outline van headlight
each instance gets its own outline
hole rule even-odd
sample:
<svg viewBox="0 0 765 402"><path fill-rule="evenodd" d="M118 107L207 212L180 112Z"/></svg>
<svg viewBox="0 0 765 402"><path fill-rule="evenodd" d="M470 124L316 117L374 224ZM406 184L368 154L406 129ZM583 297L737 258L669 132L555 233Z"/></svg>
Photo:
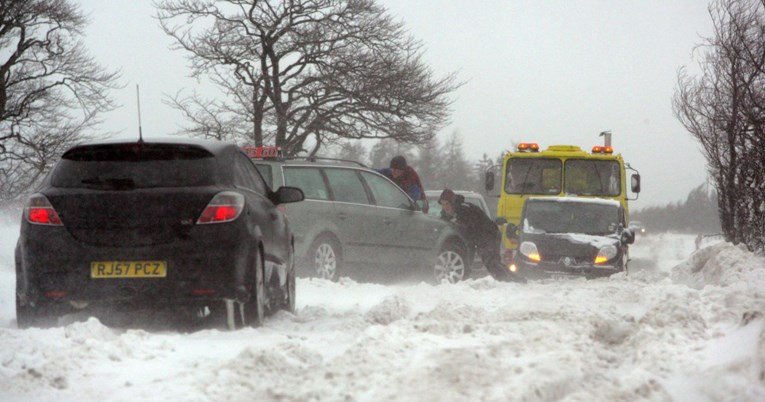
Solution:
<svg viewBox="0 0 765 402"><path fill-rule="evenodd" d="M535 244L531 242L526 241L521 243L519 247L519 251L525 256L532 261L537 262L541 261L541 257Z"/></svg>
<svg viewBox="0 0 765 402"><path fill-rule="evenodd" d="M601 248L600 249L594 261L595 264L603 264L617 256L617 248L613 245L609 245Z"/></svg>

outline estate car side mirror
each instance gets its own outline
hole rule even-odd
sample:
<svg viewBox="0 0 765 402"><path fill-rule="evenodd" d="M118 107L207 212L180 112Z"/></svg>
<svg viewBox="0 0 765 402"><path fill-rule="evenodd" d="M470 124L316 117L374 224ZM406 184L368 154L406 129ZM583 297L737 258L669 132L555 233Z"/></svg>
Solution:
<svg viewBox="0 0 765 402"><path fill-rule="evenodd" d="M283 204L292 203L296 202L303 201L305 197L303 192L300 188L287 186L281 186L274 194L273 200L274 204Z"/></svg>
<svg viewBox="0 0 765 402"><path fill-rule="evenodd" d="M487 171L485 174L485 188L487 192L492 190L494 189L495 181L494 173L491 171Z"/></svg>
<svg viewBox="0 0 765 402"><path fill-rule="evenodd" d="M633 174L631 177L631 188L633 193L639 193L641 189L640 176L639 174Z"/></svg>

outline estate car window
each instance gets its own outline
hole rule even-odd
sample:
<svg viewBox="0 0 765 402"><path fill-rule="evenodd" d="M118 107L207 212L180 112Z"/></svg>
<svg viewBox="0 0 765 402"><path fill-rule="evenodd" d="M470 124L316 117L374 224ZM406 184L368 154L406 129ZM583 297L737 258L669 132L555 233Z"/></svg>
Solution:
<svg viewBox="0 0 765 402"><path fill-rule="evenodd" d="M315 168L284 167L284 173L285 185L297 187L302 190L306 199L329 200L329 193L323 178L319 169Z"/></svg>
<svg viewBox="0 0 765 402"><path fill-rule="evenodd" d="M324 169L334 196L335 201L363 204L370 204L364 187L356 171L351 169Z"/></svg>
<svg viewBox="0 0 765 402"><path fill-rule="evenodd" d="M410 209L412 204L412 203L408 196L394 184L379 176L368 172L362 172L362 175L369 186L376 203L379 206L404 209Z"/></svg>
<svg viewBox="0 0 765 402"><path fill-rule="evenodd" d="M535 158L515 158L508 161L506 176L505 191L510 194L541 194L548 195L559 194L561 190L561 161L557 159Z"/></svg>

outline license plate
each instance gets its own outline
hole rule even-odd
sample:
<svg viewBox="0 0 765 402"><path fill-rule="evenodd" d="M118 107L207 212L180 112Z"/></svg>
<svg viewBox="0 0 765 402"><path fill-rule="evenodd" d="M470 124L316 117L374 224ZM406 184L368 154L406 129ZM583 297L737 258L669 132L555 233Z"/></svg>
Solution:
<svg viewBox="0 0 765 402"><path fill-rule="evenodd" d="M166 277L167 271L167 265L166 261L97 261L91 263L91 278L162 278Z"/></svg>

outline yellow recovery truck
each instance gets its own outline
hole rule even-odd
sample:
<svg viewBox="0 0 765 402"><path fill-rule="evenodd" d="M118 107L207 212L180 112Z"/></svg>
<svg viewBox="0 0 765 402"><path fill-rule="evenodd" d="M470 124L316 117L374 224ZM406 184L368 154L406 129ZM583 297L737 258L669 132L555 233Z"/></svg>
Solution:
<svg viewBox="0 0 765 402"><path fill-rule="evenodd" d="M501 184L497 213L497 223L505 226L508 222L520 227L520 218L525 200L529 197L549 196L554 197L571 196L609 199L618 201L624 206L625 214L629 214L627 202L638 198L628 198L626 183L626 170L634 171L630 179L631 189L636 196L640 191L640 174L625 163L620 154L614 154L613 149L610 145L597 145L593 147L591 153L587 153L578 146L568 145L553 145L542 151L537 143L520 143L516 152L509 152L504 156L501 168ZM512 269L514 252L518 245L514 239L508 237L506 230L502 230L504 262ZM495 182L494 172L490 170L486 172L485 185L487 191L493 190Z"/></svg>

